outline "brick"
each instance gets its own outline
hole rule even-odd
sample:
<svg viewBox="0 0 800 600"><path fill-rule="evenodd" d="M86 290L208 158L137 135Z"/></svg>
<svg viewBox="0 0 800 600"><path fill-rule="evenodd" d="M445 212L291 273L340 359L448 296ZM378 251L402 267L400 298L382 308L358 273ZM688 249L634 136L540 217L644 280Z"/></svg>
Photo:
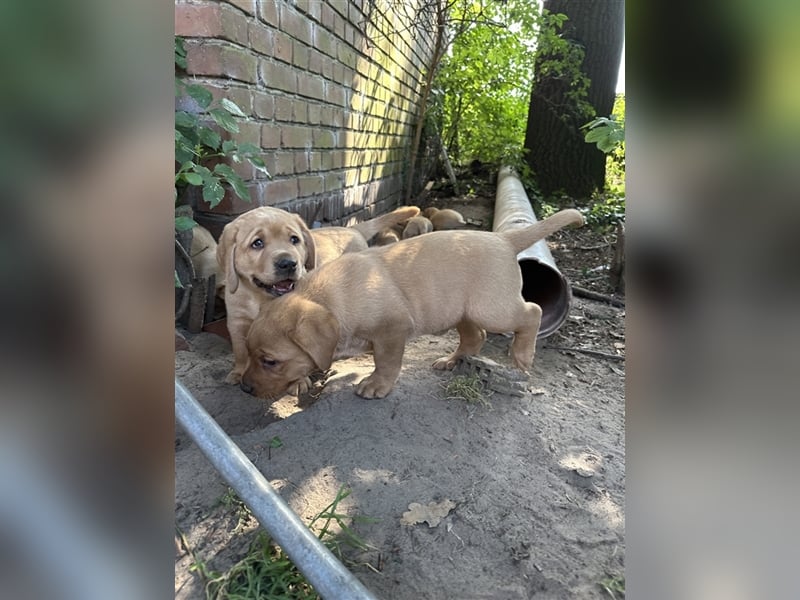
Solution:
<svg viewBox="0 0 800 600"><path fill-rule="evenodd" d="M264 124L261 129L261 144L262 149L276 149L280 147L281 135L281 129L279 126L272 124Z"/></svg>
<svg viewBox="0 0 800 600"><path fill-rule="evenodd" d="M231 4L239 8L244 11L250 15L255 15L256 11L256 0L226 0Z"/></svg>
<svg viewBox="0 0 800 600"><path fill-rule="evenodd" d="M274 100L275 106L275 119L278 121L291 122L293 119L293 102L289 97L283 96L275 96Z"/></svg>
<svg viewBox="0 0 800 600"><path fill-rule="evenodd" d="M298 196L301 197L310 196L316 194L324 193L324 178L320 175L308 175L304 176L298 177Z"/></svg>
<svg viewBox="0 0 800 600"><path fill-rule="evenodd" d="M339 107L343 107L347 105L345 94L345 88L339 84L329 83L325 91L326 92L324 98L328 103Z"/></svg>
<svg viewBox="0 0 800 600"><path fill-rule="evenodd" d="M293 54L292 63L300 69L307 70L309 62L309 47L296 40L293 40Z"/></svg>
<svg viewBox="0 0 800 600"><path fill-rule="evenodd" d="M222 33L222 27L219 4L213 3L195 4L175 3L175 35L183 37L219 37Z"/></svg>
<svg viewBox="0 0 800 600"><path fill-rule="evenodd" d="M297 179L293 177L285 179L277 179L266 183L264 187L263 205L268 206L272 206L276 205L294 200L298 197L298 186Z"/></svg>
<svg viewBox="0 0 800 600"><path fill-rule="evenodd" d="M297 89L297 76L293 69L285 65L267 60L262 60L260 64L260 73L263 84L269 89L275 89L290 93L296 93Z"/></svg>
<svg viewBox="0 0 800 600"><path fill-rule="evenodd" d="M318 74L322 74L322 65L324 60L327 60L325 56L315 49L310 49L308 59L308 70L313 73Z"/></svg>
<svg viewBox="0 0 800 600"><path fill-rule="evenodd" d="M324 54L331 57L336 57L336 41L334 36L326 30L317 26L314 30L314 42L313 46L318 50Z"/></svg>
<svg viewBox="0 0 800 600"><path fill-rule="evenodd" d="M288 2L285 2L280 5L280 18L281 30L285 32L291 37L301 41L308 45L312 44L312 31L311 24L307 18L294 10Z"/></svg>
<svg viewBox="0 0 800 600"><path fill-rule="evenodd" d="M302 123L308 123L308 103L304 100L298 100L293 103L293 118L295 122Z"/></svg>
<svg viewBox="0 0 800 600"><path fill-rule="evenodd" d="M307 122L311 125L315 125L320 124L321 120L321 106L318 104L308 104L307 107L308 114L307 115Z"/></svg>
<svg viewBox="0 0 800 600"><path fill-rule="evenodd" d="M274 58L287 63L292 63L292 38L287 34L277 30L274 35L273 54Z"/></svg>
<svg viewBox="0 0 800 600"><path fill-rule="evenodd" d="M337 13L334 17L334 22L333 33L338 37L342 39L346 39L345 23L345 19L338 15Z"/></svg>
<svg viewBox="0 0 800 600"><path fill-rule="evenodd" d="M222 36L224 38L246 46L248 43L248 24L247 17L240 11L234 8L223 5L221 10Z"/></svg>
<svg viewBox="0 0 800 600"><path fill-rule="evenodd" d="M279 19L278 2L282 2L286 0L258 0L258 16L260 20L275 27L279 27Z"/></svg>
<svg viewBox="0 0 800 600"><path fill-rule="evenodd" d="M295 157L293 152L278 152L274 153L275 171L270 173L274 176L289 175L294 174L294 159Z"/></svg>
<svg viewBox="0 0 800 600"><path fill-rule="evenodd" d="M270 94L256 90L253 94L253 113L258 117L264 119L272 119L274 115L274 97Z"/></svg>
<svg viewBox="0 0 800 600"><path fill-rule="evenodd" d="M348 9L348 4L349 0L328 0L333 9L343 17L347 19Z"/></svg>
<svg viewBox="0 0 800 600"><path fill-rule="evenodd" d="M294 152L294 171L296 174L300 174L308 172L309 168L309 152L304 151L302 152Z"/></svg>
<svg viewBox="0 0 800 600"><path fill-rule="evenodd" d="M334 25L334 12L329 3L322 3L321 10L320 21L323 27L327 30L332 30Z"/></svg>
<svg viewBox="0 0 800 600"><path fill-rule="evenodd" d="M329 149L336 146L336 136L334 132L329 130L315 129L313 131L313 147L319 149Z"/></svg>
<svg viewBox="0 0 800 600"><path fill-rule="evenodd" d="M202 43L187 45L187 54L186 58L187 62L187 73L193 75L202 75L219 76L223 75L222 56L222 47L218 44L206 43Z"/></svg>
<svg viewBox="0 0 800 600"><path fill-rule="evenodd" d="M322 170L323 159L321 152L309 152L309 170L313 172Z"/></svg>
<svg viewBox="0 0 800 600"><path fill-rule="evenodd" d="M231 78L255 84L258 80L258 59L246 50L240 48L230 47L222 47L221 56L224 74Z"/></svg>
<svg viewBox="0 0 800 600"><path fill-rule="evenodd" d="M284 148L298 148L303 149L311 146L312 138L312 129L304 126L285 126L281 132L281 146Z"/></svg>
<svg viewBox="0 0 800 600"><path fill-rule="evenodd" d="M324 176L324 186L325 192L329 192L341 190L344 186L343 177L341 173L329 173Z"/></svg>
<svg viewBox="0 0 800 600"><path fill-rule="evenodd" d="M305 97L309 97L318 100L322 100L326 98L324 81L320 78L306 73L298 73L297 77L298 87L298 94Z"/></svg>
<svg viewBox="0 0 800 600"><path fill-rule="evenodd" d="M271 56L273 52L273 39L274 31L270 28L257 21L252 21L249 25L249 45L254 51L267 56Z"/></svg>

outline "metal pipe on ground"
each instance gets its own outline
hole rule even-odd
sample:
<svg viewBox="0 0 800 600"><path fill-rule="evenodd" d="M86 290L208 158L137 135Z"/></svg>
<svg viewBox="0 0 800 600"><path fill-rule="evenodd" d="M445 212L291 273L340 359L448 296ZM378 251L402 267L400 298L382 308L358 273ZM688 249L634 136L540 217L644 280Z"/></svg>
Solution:
<svg viewBox="0 0 800 600"><path fill-rule="evenodd" d="M353 575L342 564L320 541L282 499L267 480L206 411L202 407L180 381L175 379L175 408L177 421L200 448L215 468L251 510L262 526L276 543L280 545L295 565L325 600L377 600L375 596Z"/></svg>
<svg viewBox="0 0 800 600"><path fill-rule="evenodd" d="M571 287L566 277L558 270L545 240L541 240L520 253L517 257L523 280L522 296L525 300L539 305L542 310L542 318L538 338L544 338L554 333L565 321L571 307L572 299ZM500 232L528 226L537 222L531 203L519 179L510 167L504 167L499 171L493 222L493 231Z"/></svg>

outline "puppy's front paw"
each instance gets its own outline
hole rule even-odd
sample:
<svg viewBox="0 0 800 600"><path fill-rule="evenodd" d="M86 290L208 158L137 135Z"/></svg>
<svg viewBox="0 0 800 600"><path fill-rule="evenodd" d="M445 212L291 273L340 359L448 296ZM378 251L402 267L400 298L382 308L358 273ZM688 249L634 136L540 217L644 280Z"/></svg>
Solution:
<svg viewBox="0 0 800 600"><path fill-rule="evenodd" d="M451 370L454 368L458 358L451 355L449 356L438 359L433 363L432 367L437 370Z"/></svg>
<svg viewBox="0 0 800 600"><path fill-rule="evenodd" d="M238 385L241 381L243 375L243 371L240 371L235 368L231 370L225 378L225 382L232 385Z"/></svg>
<svg viewBox="0 0 800 600"><path fill-rule="evenodd" d="M312 385L311 379L308 377L304 377L304 378L291 383L287 391L288 394L292 396L298 396L310 390Z"/></svg>
<svg viewBox="0 0 800 600"><path fill-rule="evenodd" d="M356 386L355 393L360 396L367 399L380 398L384 398L392 389L395 381L387 381L384 379L377 377L373 374L364 379Z"/></svg>

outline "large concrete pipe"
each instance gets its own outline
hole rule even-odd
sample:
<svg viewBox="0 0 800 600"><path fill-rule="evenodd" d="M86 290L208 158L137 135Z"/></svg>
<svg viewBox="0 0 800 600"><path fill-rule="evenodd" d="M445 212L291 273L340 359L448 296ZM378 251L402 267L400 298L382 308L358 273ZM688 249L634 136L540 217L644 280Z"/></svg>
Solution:
<svg viewBox="0 0 800 600"><path fill-rule="evenodd" d="M517 257L523 280L522 294L525 300L538 304L542 310L542 319L538 337L543 338L552 334L563 324L570 310L572 298L571 289L567 279L557 268L546 241L541 240L534 245L519 253ZM499 171L493 222L493 230L499 232L527 226L537 221L529 199L520 181L511 168L504 167Z"/></svg>

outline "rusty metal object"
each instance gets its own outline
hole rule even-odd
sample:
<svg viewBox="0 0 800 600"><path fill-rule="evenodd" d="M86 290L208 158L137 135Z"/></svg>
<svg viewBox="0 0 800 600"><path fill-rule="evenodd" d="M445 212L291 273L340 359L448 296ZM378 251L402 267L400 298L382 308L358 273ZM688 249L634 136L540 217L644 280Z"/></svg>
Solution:
<svg viewBox="0 0 800 600"><path fill-rule="evenodd" d="M566 277L558 270L545 240L541 240L517 255L518 261L523 279L522 294L526 301L537 303L542 308L542 319L538 338L544 338L554 333L565 321L571 308L572 298L571 287ZM493 222L493 231L500 232L527 226L537 222L531 203L520 181L511 168L504 167L499 171Z"/></svg>

